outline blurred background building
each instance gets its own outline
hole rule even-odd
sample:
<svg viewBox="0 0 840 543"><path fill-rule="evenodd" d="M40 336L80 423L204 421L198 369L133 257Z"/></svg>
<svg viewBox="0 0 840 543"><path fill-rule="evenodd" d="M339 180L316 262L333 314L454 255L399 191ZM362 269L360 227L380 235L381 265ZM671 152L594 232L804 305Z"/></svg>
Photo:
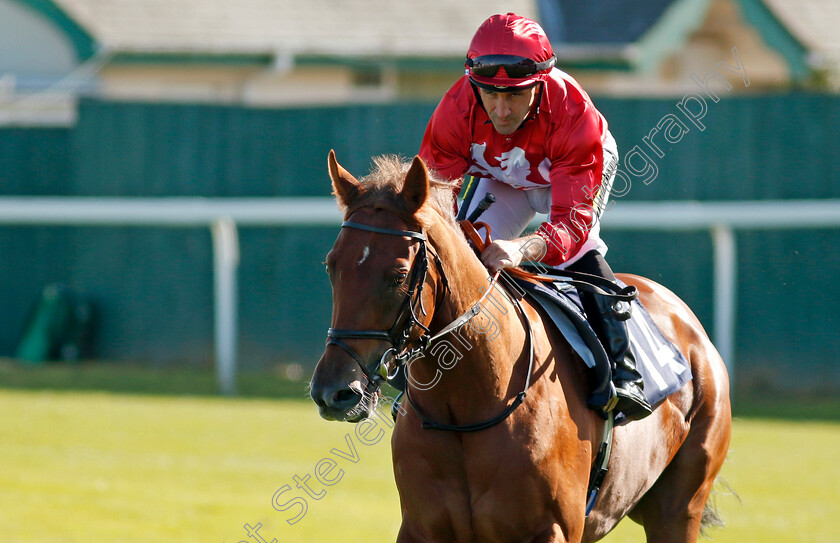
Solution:
<svg viewBox="0 0 840 543"><path fill-rule="evenodd" d="M179 101L269 106L387 102L438 98L459 72L469 38L486 15L507 9L540 20L552 40L562 67L577 77L593 95L663 95L684 93L691 88L690 74L704 72L729 55L734 45L749 62L751 92L784 88L829 88L837 84L839 41L836 30L839 6L830 0L654 0L647 2L607 0L594 3L557 0L519 0L511 2L423 2L359 0L349 2L248 0L239 3L223 0L1 0L0 5L0 89L5 103L51 89L73 87L77 93L116 100Z"/></svg>
<svg viewBox="0 0 840 543"><path fill-rule="evenodd" d="M562 0L467 1L317 0L0 0L0 196L237 197L329 196L324 157L332 147L351 172L366 173L371 155L386 153L415 154L426 122L439 98L463 70L464 55L475 28L492 13L513 11L539 20L551 38L561 67L579 79L605 114L622 150L631 150L688 93L699 92L695 79L733 60L735 48L749 77L749 87L734 78L721 103L708 103L704 133L691 133L660 157L657 181L632 188L626 200L759 200L840 198L840 178L831 158L840 143L840 4L835 0L605 0L597 2ZM212 283L209 233L196 230L0 226L0 357L14 354L28 312L44 285L60 282L88 293L98 309L95 357L155 364L203 365L212 360ZM746 385L840 386L836 296L813 295L814 278L840 274L836 228L811 231L739 232L738 359ZM329 283L315 272L335 236L334 227L242 230L240 361L244 367L257 369L288 361L313 366L322 348L330 307ZM713 309L708 295L712 278L708 232L615 233L607 234L616 268L652 276L684 297L709 328ZM799 301L780 310L781 297Z"/></svg>

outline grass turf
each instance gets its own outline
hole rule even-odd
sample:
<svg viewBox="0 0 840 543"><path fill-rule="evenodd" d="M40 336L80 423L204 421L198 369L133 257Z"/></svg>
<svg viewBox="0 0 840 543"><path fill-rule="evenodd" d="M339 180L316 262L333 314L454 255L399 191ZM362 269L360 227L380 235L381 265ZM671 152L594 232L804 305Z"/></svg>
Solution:
<svg viewBox="0 0 840 543"><path fill-rule="evenodd" d="M20 543L95 541L132 542L253 542L244 525L259 526L259 534L268 542L377 541L394 540L399 522L399 508L391 471L386 423L378 423L384 434L374 443L378 427L362 441L352 425L322 422L312 404L303 400L306 386L269 375L242 376L239 388L252 397L222 398L213 396L213 377L206 372L168 371L101 365L62 366L26 369L7 364L0 366L0 540ZM837 540L832 520L840 510L840 470L834 461L840 442L840 421L821 420L833 407L821 406L817 420L793 405L791 420L784 420L773 410L769 419L752 412L735 420L732 447L722 474L742 499L722 493L717 502L729 526L712 534L716 542L832 542ZM644 540L640 529L627 520L604 541L618 543ZM307 511L295 525L286 522L303 511L297 504L278 511L296 497L306 499ZM334 482L331 487L318 483L315 471L320 464L322 477ZM303 480L317 499L295 486ZM289 490L274 496L288 484Z"/></svg>

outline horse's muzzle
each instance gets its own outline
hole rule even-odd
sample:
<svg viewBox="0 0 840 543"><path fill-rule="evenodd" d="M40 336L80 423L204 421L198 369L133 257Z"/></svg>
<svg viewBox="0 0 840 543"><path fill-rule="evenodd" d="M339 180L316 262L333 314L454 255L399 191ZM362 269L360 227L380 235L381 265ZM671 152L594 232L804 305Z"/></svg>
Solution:
<svg viewBox="0 0 840 543"><path fill-rule="evenodd" d="M362 404L365 395L360 387L353 387L359 383L355 382L348 385L329 385L319 386L313 382L309 395L319 408L319 412L322 418L329 420L356 422L368 416L367 406Z"/></svg>

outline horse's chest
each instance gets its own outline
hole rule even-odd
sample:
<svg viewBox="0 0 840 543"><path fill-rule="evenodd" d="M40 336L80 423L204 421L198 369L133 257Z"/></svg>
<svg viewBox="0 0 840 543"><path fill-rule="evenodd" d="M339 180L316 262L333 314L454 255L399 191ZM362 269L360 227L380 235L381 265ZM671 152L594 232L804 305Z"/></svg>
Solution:
<svg viewBox="0 0 840 543"><path fill-rule="evenodd" d="M494 456L496 463L483 459L473 458L474 462L466 461L459 466L455 463L450 464L450 470L444 470L432 478L424 477L422 488L406 489L414 498L413 502L421 506L413 509L421 518L414 519L426 527L427 534L435 541L471 541L489 543L521 540L522 533L538 533L542 527L552 524L551 509L554 501L549 490L535 480L532 467L525 456L517 459L515 454L508 454L508 458L499 458L500 451L496 449Z"/></svg>
<svg viewBox="0 0 840 543"><path fill-rule="evenodd" d="M565 522L560 504L567 506L584 500L589 458L584 450L564 455L557 443L575 443L575 435L556 427L551 418L541 417L540 406L534 414L525 405L521 413L544 422L538 426L545 432L519 430L512 440L508 430L494 440L493 430L481 436L463 436L456 440L449 435L437 440L425 439L422 443L396 439L395 455L397 484L403 499L404 521L424 535L420 540L490 543L523 541L522 534L542 534ZM550 439L543 437L544 433L562 438ZM568 509L574 513L581 508L572 506ZM577 472L582 474L582 483L578 481Z"/></svg>

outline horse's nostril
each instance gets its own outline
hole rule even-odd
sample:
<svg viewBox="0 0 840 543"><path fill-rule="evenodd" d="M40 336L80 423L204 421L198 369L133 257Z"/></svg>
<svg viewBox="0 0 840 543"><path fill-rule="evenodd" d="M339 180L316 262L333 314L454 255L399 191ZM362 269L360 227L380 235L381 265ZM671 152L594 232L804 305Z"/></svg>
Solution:
<svg viewBox="0 0 840 543"><path fill-rule="evenodd" d="M344 406L344 405L357 403L359 399L359 394L349 389L344 389L335 393L333 399L333 405L339 405Z"/></svg>
<svg viewBox="0 0 840 543"><path fill-rule="evenodd" d="M341 414L348 412L357 406L362 399L362 394L345 385L338 389L331 387L323 387L313 385L310 395L312 399L318 406L322 415L330 420L337 420L341 419Z"/></svg>

